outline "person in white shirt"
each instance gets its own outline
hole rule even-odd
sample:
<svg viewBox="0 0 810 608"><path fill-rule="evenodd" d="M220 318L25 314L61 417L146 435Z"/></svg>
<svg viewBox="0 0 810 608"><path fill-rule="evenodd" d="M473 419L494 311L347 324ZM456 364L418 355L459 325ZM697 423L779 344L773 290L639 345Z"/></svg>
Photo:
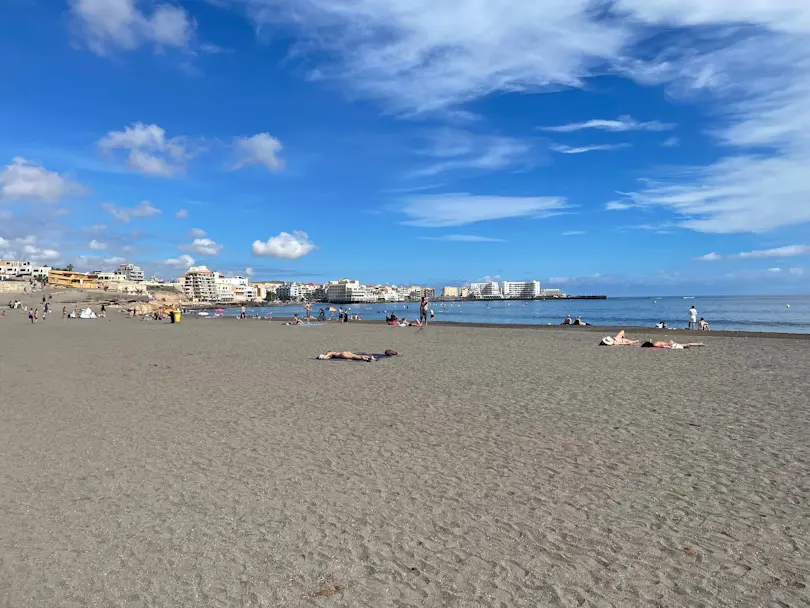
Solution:
<svg viewBox="0 0 810 608"><path fill-rule="evenodd" d="M689 309L689 322L688 329L692 330L693 329L697 329L698 318L698 314L696 309L694 305Z"/></svg>

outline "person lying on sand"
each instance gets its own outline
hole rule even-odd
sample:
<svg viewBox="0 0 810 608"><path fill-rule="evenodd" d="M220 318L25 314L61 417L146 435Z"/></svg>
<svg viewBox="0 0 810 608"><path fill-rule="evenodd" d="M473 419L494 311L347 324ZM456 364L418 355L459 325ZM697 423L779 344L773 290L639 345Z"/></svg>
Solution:
<svg viewBox="0 0 810 608"><path fill-rule="evenodd" d="M642 343L638 340L630 340L625 337L625 331L621 330L614 337L608 336L604 337L600 342L600 345L609 346L638 346Z"/></svg>
<svg viewBox="0 0 810 608"><path fill-rule="evenodd" d="M697 347L703 347L706 345L702 343L689 343L681 344L671 340L669 341L650 341L644 342L641 346L645 348L657 348L674 349L678 350L683 349Z"/></svg>
<svg viewBox="0 0 810 608"><path fill-rule="evenodd" d="M325 354L321 354L317 358L321 360L325 360L334 358L339 359L356 360L369 362L378 360L374 355L356 354L349 351L330 351ZM388 357L393 356L397 356L397 354L394 350L387 349L383 354Z"/></svg>

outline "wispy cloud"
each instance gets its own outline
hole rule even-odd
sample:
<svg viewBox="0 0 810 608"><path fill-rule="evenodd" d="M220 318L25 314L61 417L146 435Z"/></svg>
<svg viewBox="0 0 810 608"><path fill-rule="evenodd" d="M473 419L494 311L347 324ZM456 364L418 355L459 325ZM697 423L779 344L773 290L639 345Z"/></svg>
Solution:
<svg viewBox="0 0 810 608"><path fill-rule="evenodd" d="M701 261L716 261L724 259L734 260L739 259L783 258L810 255L810 246L806 245L790 245L776 248L761 250L756 250L725 255L721 255L714 252L705 255L695 259Z"/></svg>
<svg viewBox="0 0 810 608"><path fill-rule="evenodd" d="M465 170L494 171L519 166L527 167L531 165L530 154L533 148L529 141L510 137L478 134L454 129L444 129L430 135L427 146L418 151L420 155L439 160L410 173L414 177L429 177L448 172Z"/></svg>
<svg viewBox="0 0 810 608"><path fill-rule="evenodd" d="M562 233L562 236L574 236L585 235L586 233L585 231L573 230L571 231L566 231Z"/></svg>
<svg viewBox="0 0 810 608"><path fill-rule="evenodd" d="M680 140L678 137L672 136L665 140L661 145L664 147L678 147L680 144Z"/></svg>
<svg viewBox="0 0 810 608"><path fill-rule="evenodd" d="M611 144L593 145L578 147L571 147L566 145L556 144L550 146L550 150L564 154L579 154L597 151L609 151L623 149L630 147L630 144L624 143L620 143L618 144Z"/></svg>
<svg viewBox="0 0 810 608"><path fill-rule="evenodd" d="M128 224L132 218L153 218L161 213L160 209L156 208L148 201L143 201L136 206L131 208L120 207L112 203L106 203L102 204L102 208L108 213L120 221Z"/></svg>
<svg viewBox="0 0 810 608"><path fill-rule="evenodd" d="M443 194L415 196L404 199L401 210L408 218L404 223L408 225L433 228L457 226L492 220L521 217L542 218L563 213L567 208L566 199L559 197L518 197L475 195L467 193Z"/></svg>
<svg viewBox="0 0 810 608"><path fill-rule="evenodd" d="M422 240L442 241L457 242L463 242L478 243L489 242L493 243L498 242L505 242L504 239L474 235L454 234L435 237L425 236L417 237Z"/></svg>
<svg viewBox="0 0 810 608"><path fill-rule="evenodd" d="M675 128L675 124L664 123L657 121L640 122L635 120L630 116L622 116L615 120L607 120L597 119L581 122L555 126L538 127L538 130L561 133L566 133L584 130L601 130L611 132L644 131L650 131L657 132L669 130Z"/></svg>

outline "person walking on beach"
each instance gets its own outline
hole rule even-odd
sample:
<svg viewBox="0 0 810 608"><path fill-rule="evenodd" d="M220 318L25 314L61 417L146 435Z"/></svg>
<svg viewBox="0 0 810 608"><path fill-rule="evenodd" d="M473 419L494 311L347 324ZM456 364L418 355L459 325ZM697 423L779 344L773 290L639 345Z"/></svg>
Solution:
<svg viewBox="0 0 810 608"><path fill-rule="evenodd" d="M304 307L305 309L305 318L307 322L309 322L311 317L312 304L310 302L306 302Z"/></svg>
<svg viewBox="0 0 810 608"><path fill-rule="evenodd" d="M422 325L426 325L428 320L428 309L429 303L427 297L423 295L421 299L420 306L420 321Z"/></svg>
<svg viewBox="0 0 810 608"><path fill-rule="evenodd" d="M698 318L698 314L696 309L694 305L692 305L689 311L689 320L688 329L692 330L697 328Z"/></svg>

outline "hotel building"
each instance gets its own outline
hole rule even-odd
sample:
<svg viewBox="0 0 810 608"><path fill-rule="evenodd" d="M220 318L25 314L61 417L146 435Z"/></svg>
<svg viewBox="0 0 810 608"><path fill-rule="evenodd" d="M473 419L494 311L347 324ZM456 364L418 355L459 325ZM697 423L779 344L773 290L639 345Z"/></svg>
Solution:
<svg viewBox="0 0 810 608"><path fill-rule="evenodd" d="M502 292L504 298L524 299L540 297L540 285L539 281L513 282L503 281L503 287Z"/></svg>
<svg viewBox="0 0 810 608"><path fill-rule="evenodd" d="M211 302L217 301L218 291L215 274L205 266L190 267L183 277L183 290L187 298L192 301Z"/></svg>

